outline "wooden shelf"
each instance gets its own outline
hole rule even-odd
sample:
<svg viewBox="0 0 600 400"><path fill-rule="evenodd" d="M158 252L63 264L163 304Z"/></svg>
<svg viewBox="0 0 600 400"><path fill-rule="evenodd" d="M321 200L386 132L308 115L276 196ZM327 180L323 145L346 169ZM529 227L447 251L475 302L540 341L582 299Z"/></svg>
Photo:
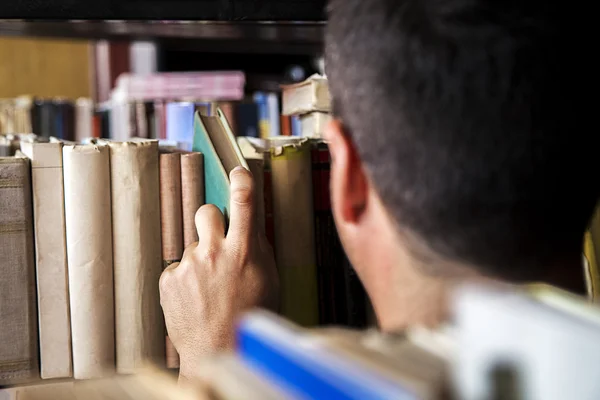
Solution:
<svg viewBox="0 0 600 400"><path fill-rule="evenodd" d="M46 21L0 20L0 35L11 36L43 37L77 39L144 40L152 40L164 45L173 50L194 50L208 52L227 52L299 54L316 54L321 51L325 24L321 22L233 22L201 21L64 21L52 22Z"/></svg>
<svg viewBox="0 0 600 400"><path fill-rule="evenodd" d="M0 10L0 18L43 19L65 20L80 19L107 20L199 20L228 21L237 20L260 21L266 20L279 21L299 20L306 21L321 21L325 19L325 0L168 0L96 0L92 1L76 0L15 0L4 2Z"/></svg>

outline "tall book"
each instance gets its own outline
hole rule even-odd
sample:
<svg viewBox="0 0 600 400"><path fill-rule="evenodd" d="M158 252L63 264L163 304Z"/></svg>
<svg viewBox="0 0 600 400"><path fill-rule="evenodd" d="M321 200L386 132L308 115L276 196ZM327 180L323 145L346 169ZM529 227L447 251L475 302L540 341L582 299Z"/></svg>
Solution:
<svg viewBox="0 0 600 400"><path fill-rule="evenodd" d="M159 182L159 163L158 140L133 140L126 142L109 142L110 154L114 278L115 314L116 366L118 373L134 373L147 365L147 363L164 364L165 340L165 331L159 295L158 284L162 269L161 246L161 224Z"/></svg>
<svg viewBox="0 0 600 400"><path fill-rule="evenodd" d="M115 361L113 267L113 261L109 147L104 145L90 144L84 145L64 146L63 154L67 250L70 300L74 378L79 379L87 379L103 377L114 372Z"/></svg>
<svg viewBox="0 0 600 400"><path fill-rule="evenodd" d="M205 201L204 166L204 161L203 154L198 152L193 152L181 155L181 192L182 214L183 240L184 248L198 241L198 237L197 228L195 224L195 215L200 207Z"/></svg>
<svg viewBox="0 0 600 400"><path fill-rule="evenodd" d="M272 199L274 222L275 256L281 280L282 312L286 317L303 326L313 326L318 324L317 284L313 209L311 147L305 139L294 140L287 137L279 137L283 140L270 139L269 144Z"/></svg>
<svg viewBox="0 0 600 400"><path fill-rule="evenodd" d="M166 153L160 154L160 192L162 253L163 261L163 267L166 267L173 263L181 261L184 249L183 244L182 192L181 185L181 154L177 152L173 153ZM176 350L167 336L166 339L166 364L167 368L179 368L179 358Z"/></svg>
<svg viewBox="0 0 600 400"><path fill-rule="evenodd" d="M72 377L72 358L67 257L65 224L62 143L58 142L49 143L21 142L21 151L30 158L32 167L32 185L34 220L35 246L39 324L39 335L41 374L42 379Z"/></svg>
<svg viewBox="0 0 600 400"><path fill-rule="evenodd" d="M0 385L29 380L38 376L37 327L35 285L35 275L30 171L30 162L26 157L0 157L0 272L3 276L0 280L0 314L2 322L0 326Z"/></svg>

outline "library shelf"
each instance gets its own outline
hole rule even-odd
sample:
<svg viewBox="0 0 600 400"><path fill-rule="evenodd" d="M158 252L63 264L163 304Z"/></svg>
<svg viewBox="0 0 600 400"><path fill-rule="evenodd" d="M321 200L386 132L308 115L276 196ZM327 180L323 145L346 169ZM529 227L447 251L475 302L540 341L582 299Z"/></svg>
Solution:
<svg viewBox="0 0 600 400"><path fill-rule="evenodd" d="M0 18L49 19L61 20L82 19L105 20L200 20L223 21L241 20L260 21L264 20L283 21L291 20L318 21L325 19L325 8L326 0L95 0L91 1L81 0L14 0L5 2L0 10Z"/></svg>
<svg viewBox="0 0 600 400"><path fill-rule="evenodd" d="M38 37L95 40L152 40L173 50L220 52L253 52L277 54L315 54L322 50L325 22L262 22L238 21L233 22L217 21L175 21L127 20L101 21L79 20L60 21L24 20L5 20L0 20L0 36Z"/></svg>

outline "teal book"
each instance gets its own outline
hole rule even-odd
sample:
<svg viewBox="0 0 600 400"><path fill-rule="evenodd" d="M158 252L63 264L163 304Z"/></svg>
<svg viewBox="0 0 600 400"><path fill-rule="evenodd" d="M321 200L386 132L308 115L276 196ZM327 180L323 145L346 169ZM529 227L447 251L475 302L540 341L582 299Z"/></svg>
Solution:
<svg viewBox="0 0 600 400"><path fill-rule="evenodd" d="M205 193L206 204L214 204L219 208L225 217L226 225L228 224L229 216L230 186L229 174L235 167L240 166L249 169L248 165L242 154L235 137L226 118L220 108L217 108L214 116L206 116L196 112L194 118L194 126L193 151L204 153Z"/></svg>

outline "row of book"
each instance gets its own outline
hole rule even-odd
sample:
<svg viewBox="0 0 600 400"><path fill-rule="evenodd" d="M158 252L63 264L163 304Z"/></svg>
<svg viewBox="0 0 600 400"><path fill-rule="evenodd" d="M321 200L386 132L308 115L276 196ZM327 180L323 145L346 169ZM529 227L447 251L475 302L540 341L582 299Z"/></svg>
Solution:
<svg viewBox="0 0 600 400"><path fill-rule="evenodd" d="M141 76L126 74L121 75L108 103L94 104L90 98L80 98L74 101L60 98L48 99L23 96L13 99L0 100L0 134L28 133L33 132L42 137L54 137L70 141L80 141L90 138L103 138L117 140L126 140L131 137L158 139L180 140L183 148L191 146L191 137L181 137L180 125L192 119L189 114L199 110L206 115L214 115L216 105L225 112L234 134L238 136L261 137L288 136L321 137L324 125L329 119L326 105L320 104L314 110L298 113L298 110L283 110L280 93L255 92L247 96L244 91L244 75L240 72L191 72L187 73L160 73ZM303 87L310 86L310 82L323 82L322 78L312 76L312 80L300 83Z"/></svg>
<svg viewBox="0 0 600 400"><path fill-rule="evenodd" d="M370 308L362 285L345 257L334 226L329 199L329 151L321 140L280 136L268 139L234 136L225 113L217 106L214 115L199 109L179 129L194 139L189 151L171 143L136 137L125 141L91 138L78 142L29 134L0 137L0 147L6 156L0 158L0 244L2 252L0 294L4 324L0 328L0 384L43 378L99 378L111 372L132 373L146 363L178 367L177 354L166 339L157 283L164 266L181 259L184 247L198 240L193 215L203 203L217 204L227 216L228 198L228 172L234 167L225 151L241 154L239 162L249 168L256 179L259 222L274 248L281 281L282 315L306 327L322 324L363 327L369 323Z"/></svg>
<svg viewBox="0 0 600 400"><path fill-rule="evenodd" d="M451 297L451 323L435 328L412 327L399 334L383 334L375 330L359 331L335 328L302 328L266 311L252 311L244 315L237 329L236 352L208 355L197 365L194 378L185 385L177 385L175 378L154 369L147 369L136 374L91 381L74 381L40 384L0 390L0 398L9 400L84 399L133 399L213 400L340 399L473 400L486 399L561 400L565 399L594 400L598 397L597 361L600 356L600 311L582 298L547 286L533 285L524 290L471 285L457 288Z"/></svg>

